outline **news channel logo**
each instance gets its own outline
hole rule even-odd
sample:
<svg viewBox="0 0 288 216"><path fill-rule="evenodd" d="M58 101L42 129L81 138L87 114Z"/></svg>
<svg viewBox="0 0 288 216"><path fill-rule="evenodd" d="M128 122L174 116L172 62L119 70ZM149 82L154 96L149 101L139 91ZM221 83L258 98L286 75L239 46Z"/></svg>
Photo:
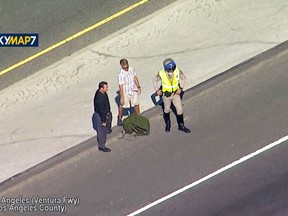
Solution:
<svg viewBox="0 0 288 216"><path fill-rule="evenodd" d="M39 34L31 33L33 34L24 33L18 34L10 33L0 33L0 47L38 47L39 45Z"/></svg>

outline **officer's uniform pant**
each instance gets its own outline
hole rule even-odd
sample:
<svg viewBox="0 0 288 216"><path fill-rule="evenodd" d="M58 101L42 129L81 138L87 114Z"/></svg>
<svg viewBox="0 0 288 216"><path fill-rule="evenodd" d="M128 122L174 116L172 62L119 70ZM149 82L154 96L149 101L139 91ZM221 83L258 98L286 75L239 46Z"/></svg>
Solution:
<svg viewBox="0 0 288 216"><path fill-rule="evenodd" d="M111 130L112 114L111 112L107 113L106 117L107 121L106 121L107 123L105 127L101 125L101 119L99 113L97 113L95 112L93 118L94 116L94 129L97 131L97 135L98 147L103 148L105 147L105 144L107 139L107 135L110 130Z"/></svg>
<svg viewBox="0 0 288 216"><path fill-rule="evenodd" d="M176 109L177 113L177 115L181 115L183 114L182 101L180 95L176 94L174 94L169 97L164 96L162 97L164 105L164 113L169 113L170 111L171 103L171 101Z"/></svg>

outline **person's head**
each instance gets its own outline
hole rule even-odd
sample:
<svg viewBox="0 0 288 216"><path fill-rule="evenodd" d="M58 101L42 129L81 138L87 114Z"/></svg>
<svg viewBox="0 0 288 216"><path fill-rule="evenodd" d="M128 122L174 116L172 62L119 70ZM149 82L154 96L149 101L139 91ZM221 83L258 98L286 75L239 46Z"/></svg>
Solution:
<svg viewBox="0 0 288 216"><path fill-rule="evenodd" d="M101 81L98 86L98 89L102 92L104 93L108 91L108 83L104 81Z"/></svg>
<svg viewBox="0 0 288 216"><path fill-rule="evenodd" d="M176 66L176 65L173 59L169 58L168 58L164 60L163 65L165 71L169 72L173 72L175 70Z"/></svg>
<svg viewBox="0 0 288 216"><path fill-rule="evenodd" d="M129 69L129 64L127 59L121 59L120 61L120 65L123 70L128 71Z"/></svg>

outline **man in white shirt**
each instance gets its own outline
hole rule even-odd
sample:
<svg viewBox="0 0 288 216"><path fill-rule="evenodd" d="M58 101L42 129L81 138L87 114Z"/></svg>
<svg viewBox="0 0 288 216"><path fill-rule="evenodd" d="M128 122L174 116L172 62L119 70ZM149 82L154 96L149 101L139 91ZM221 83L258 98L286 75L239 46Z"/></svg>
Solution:
<svg viewBox="0 0 288 216"><path fill-rule="evenodd" d="M118 111L118 114L117 125L120 126L122 125L123 109L123 108L127 108L134 107L134 111L138 114L140 113L139 100L139 95L141 92L141 87L136 73L133 67L130 67L127 59L121 59L120 61L120 65L121 67L120 72L118 76L118 80L120 96L120 103Z"/></svg>

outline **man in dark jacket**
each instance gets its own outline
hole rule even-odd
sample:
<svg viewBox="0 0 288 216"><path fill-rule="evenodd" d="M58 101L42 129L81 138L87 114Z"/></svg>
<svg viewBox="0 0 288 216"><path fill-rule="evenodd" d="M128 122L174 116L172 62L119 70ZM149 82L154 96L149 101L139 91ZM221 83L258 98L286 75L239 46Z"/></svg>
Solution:
<svg viewBox="0 0 288 216"><path fill-rule="evenodd" d="M98 149L101 151L105 152L109 152L112 150L105 146L106 141L108 132L109 133L111 133L112 129L111 131L112 114L110 110L110 104L108 96L106 92L108 91L108 83L104 81L103 81L99 83L98 89L95 94L94 99L94 106L93 123L93 127L97 132Z"/></svg>

